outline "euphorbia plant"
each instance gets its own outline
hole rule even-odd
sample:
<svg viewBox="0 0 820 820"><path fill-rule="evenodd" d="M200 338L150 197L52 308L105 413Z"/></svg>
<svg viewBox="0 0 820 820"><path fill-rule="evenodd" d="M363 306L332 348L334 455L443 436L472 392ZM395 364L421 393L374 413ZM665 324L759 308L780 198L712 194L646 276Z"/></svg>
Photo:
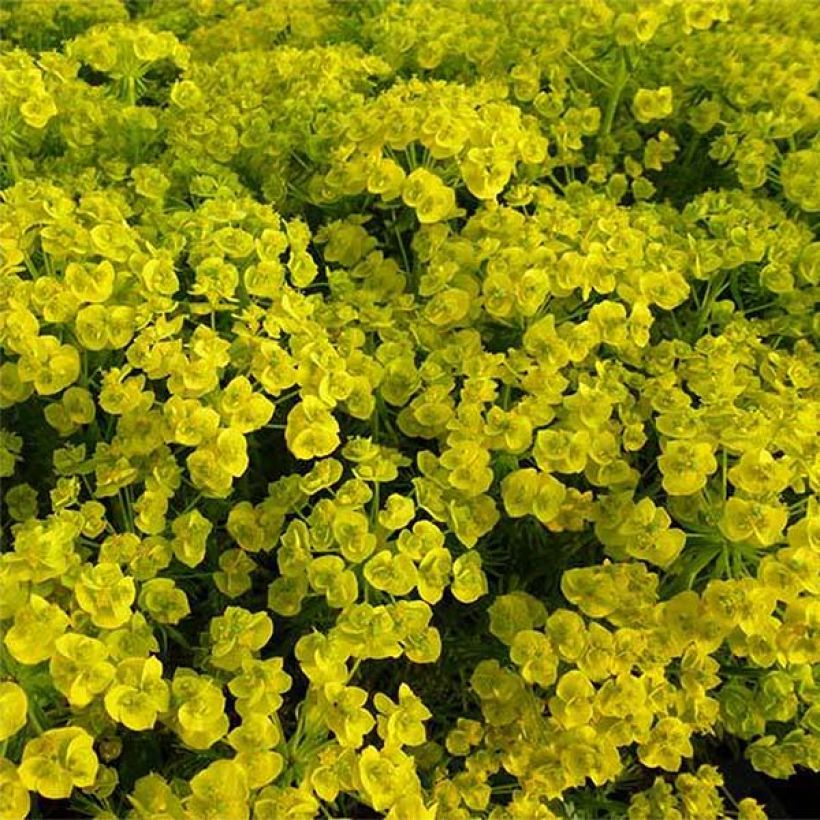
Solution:
<svg viewBox="0 0 820 820"><path fill-rule="evenodd" d="M0 476L3 480L0 609L0 817L273 818L368 816L411 818L761 817L778 806L757 804L721 772L732 755L773 779L820 768L819 542L816 305L818 297L816 36L809 3L768 0L463 0L353 3L318 0L16 1L0 12Z"/></svg>

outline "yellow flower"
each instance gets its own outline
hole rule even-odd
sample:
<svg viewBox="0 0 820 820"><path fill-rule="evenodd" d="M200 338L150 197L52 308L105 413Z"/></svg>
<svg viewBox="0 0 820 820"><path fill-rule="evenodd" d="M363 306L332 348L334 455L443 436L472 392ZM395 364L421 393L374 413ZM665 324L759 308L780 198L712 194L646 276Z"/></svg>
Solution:
<svg viewBox="0 0 820 820"><path fill-rule="evenodd" d="M21 356L18 362L18 371L21 381L32 382L37 393L41 395L54 395L74 383L80 375L80 358L78 350L69 344L61 344L56 337L46 335L38 337L25 354Z"/></svg>
<svg viewBox="0 0 820 820"><path fill-rule="evenodd" d="M16 683L9 681L0 682L0 742L4 741L14 735L25 726L27 719L28 699L24 690Z"/></svg>
<svg viewBox="0 0 820 820"><path fill-rule="evenodd" d="M241 549L234 549L223 552L220 556L219 561L220 571L213 573L213 580L218 589L228 597L234 598L238 597L251 588L252 584L251 574L257 567L256 563Z"/></svg>
<svg viewBox="0 0 820 820"><path fill-rule="evenodd" d="M231 731L227 739L228 743L238 752L251 752L270 749L281 741L281 734L276 724L270 720L267 716L259 714L251 714L243 718L241 725Z"/></svg>
<svg viewBox="0 0 820 820"><path fill-rule="evenodd" d="M36 595L32 595L27 604L15 612L13 624L6 633L4 642L11 655L20 663L32 665L48 659L55 650L55 642L65 631L69 623L69 618L61 608Z"/></svg>
<svg viewBox="0 0 820 820"><path fill-rule="evenodd" d="M482 724L478 721L462 718L456 718L456 728L449 731L445 742L446 749L450 754L458 756L466 756L469 752L471 748L479 744L483 736L484 730Z"/></svg>
<svg viewBox="0 0 820 820"><path fill-rule="evenodd" d="M642 88L637 91L633 100L633 111L638 122L647 123L654 119L662 119L672 114L673 107L672 100L672 89L668 86L663 86L655 90Z"/></svg>
<svg viewBox="0 0 820 820"><path fill-rule="evenodd" d="M219 432L216 438L215 448L219 463L232 477L239 477L244 474L248 467L249 462L247 454L247 441L240 430L232 426Z"/></svg>
<svg viewBox="0 0 820 820"><path fill-rule="evenodd" d="M170 820L183 820L183 812L181 800L161 776L157 774L149 774L136 781L133 793L129 796L129 800L134 810L134 814L137 820L153 820L160 817Z"/></svg>
<svg viewBox="0 0 820 820"><path fill-rule="evenodd" d="M510 659L520 668L522 677L529 683L533 683L545 688L555 682L558 665L558 660L551 643L544 633L534 630L523 630L516 634L510 648Z"/></svg>
<svg viewBox="0 0 820 820"><path fill-rule="evenodd" d="M370 525L367 518L363 513L356 510L342 508L337 510L333 516L331 526L332 534L339 546L342 556L351 563L360 563L372 554L377 544L377 537L370 531Z"/></svg>
<svg viewBox="0 0 820 820"><path fill-rule="evenodd" d="M339 425L324 403L314 396L307 396L288 413L285 436L288 447L295 457L304 460L316 457L324 457L333 452L339 444Z"/></svg>
<svg viewBox="0 0 820 820"><path fill-rule="evenodd" d="M283 704L282 694L290 689L292 678L283 671L283 659L275 657L263 660L247 658L243 661L241 674L233 678L228 684L230 692L237 698L237 710L243 718L253 714L273 715Z"/></svg>
<svg viewBox="0 0 820 820"><path fill-rule="evenodd" d="M482 563L480 554L475 551L469 551L455 560L453 564L453 580L451 588L454 597L463 603L472 603L486 593L488 589L486 577L481 567Z"/></svg>
<svg viewBox="0 0 820 820"><path fill-rule="evenodd" d="M550 711L563 728L568 729L585 725L590 722L592 715L592 705L596 690L587 676L579 670L572 670L562 675L557 684L555 696L549 700Z"/></svg>
<svg viewBox="0 0 820 820"><path fill-rule="evenodd" d="M191 670L178 668L175 673L172 688L173 701L178 705L175 726L181 739L191 748L202 750L209 748L228 733L229 721L225 711L225 698L220 688L208 678L199 676Z"/></svg>
<svg viewBox="0 0 820 820"><path fill-rule="evenodd" d="M511 670L502 668L496 660L480 661L470 679L471 688L481 700L481 707L486 721L492 725L499 726L511 723L520 712L526 691L524 682L519 675Z"/></svg>
<svg viewBox="0 0 820 820"><path fill-rule="evenodd" d="M673 772L680 768L682 758L692 757L693 749L690 739L690 732L686 725L677 718L671 717L664 717L659 720L652 729L647 740L639 745L638 754L642 763L647 766Z"/></svg>
<svg viewBox="0 0 820 820"><path fill-rule="evenodd" d="M560 512L561 506L566 496L566 487L559 481L547 473L539 473L537 491L533 503L533 513L543 525L547 525L554 521Z"/></svg>
<svg viewBox="0 0 820 820"><path fill-rule="evenodd" d="M376 722L372 715L364 706L368 698L368 693L359 687L347 686L339 682L329 682L319 691L316 701L308 701L335 736L340 744L345 747L358 748L362 743L364 736L370 732Z"/></svg>
<svg viewBox="0 0 820 820"><path fill-rule="evenodd" d="M707 477L717 469L717 462L714 456L712 446L704 442L683 440L669 442L663 454L658 457L657 462L663 476L663 487L669 495L681 496L694 494L705 486Z"/></svg>
<svg viewBox="0 0 820 820"><path fill-rule="evenodd" d="M412 498L395 493L388 497L384 506L379 512L378 517L378 521L380 525L389 531L399 530L407 526L412 520L415 514L415 505Z"/></svg>
<svg viewBox="0 0 820 820"><path fill-rule="evenodd" d="M236 377L224 388L219 405L220 413L229 427L244 434L254 431L263 427L270 421L274 411L274 404L259 393L255 393L250 382L244 377Z"/></svg>
<svg viewBox="0 0 820 820"><path fill-rule="evenodd" d="M122 661L117 668L115 681L105 696L105 707L110 717L135 731L144 731L153 727L158 715L168 710L170 705L170 696L168 684L162 679L162 664L156 657L150 657L146 659L133 658Z"/></svg>
<svg viewBox="0 0 820 820"><path fill-rule="evenodd" d="M324 594L328 604L333 607L342 608L356 600L358 593L358 583L356 577L352 571L345 568L344 560L336 555L326 555L312 559L307 568L307 578L312 589L317 592Z"/></svg>
<svg viewBox="0 0 820 820"><path fill-rule="evenodd" d="M384 811L390 808L405 794L417 791L420 787L412 758L397 749L387 749L379 750L372 746L367 746L359 755L359 771L363 790L369 802L376 811Z"/></svg>
<svg viewBox="0 0 820 820"><path fill-rule="evenodd" d="M37 129L43 129L48 123L57 113L57 108L54 100L51 95L41 89L28 97L20 106L20 113L28 126Z"/></svg>
<svg viewBox="0 0 820 820"><path fill-rule="evenodd" d="M418 168L405 178L402 190L402 200L409 206L414 208L420 223L425 224L440 222L450 218L454 215L455 207L455 192L443 183L440 177L422 168Z"/></svg>
<svg viewBox="0 0 820 820"><path fill-rule="evenodd" d="M59 577L69 569L75 557L73 551L73 543L78 534L77 522L68 515L55 515L43 522L31 517L14 531L14 557L22 565L18 569L26 579L38 583Z"/></svg>
<svg viewBox="0 0 820 820"><path fill-rule="evenodd" d="M389 612L394 624L395 634L408 658L415 663L431 663L437 661L441 652L441 637L437 629L429 625L433 613L429 605L421 601L400 601ZM386 644L383 656L393 656L391 638L386 635L379 635L378 630L388 628L389 620L374 619L373 625L375 634L370 639L374 645L379 645L379 638Z"/></svg>
<svg viewBox="0 0 820 820"><path fill-rule="evenodd" d="M306 573L294 576L281 576L275 579L268 588L267 604L270 609L280 615L292 617L300 612L302 603L308 592L308 583Z"/></svg>
<svg viewBox="0 0 820 820"><path fill-rule="evenodd" d="M650 498L643 498L636 506L632 516L618 529L625 542L624 549L628 555L664 567L669 565L681 552L687 538L682 530L668 527L672 520L664 508L655 506Z"/></svg>
<svg viewBox="0 0 820 820"><path fill-rule="evenodd" d="M23 783L13 763L5 758L0 758L0 820L23 820L29 816L30 808L30 798L27 788Z"/></svg>
<svg viewBox="0 0 820 820"><path fill-rule="evenodd" d="M586 464L591 446L591 438L589 432L582 430L576 431L547 429L538 431L533 451L533 455L539 467L545 472L574 473L582 471Z"/></svg>
<svg viewBox="0 0 820 820"><path fill-rule="evenodd" d="M177 587L173 579L167 578L155 578L143 583L138 600L139 608L145 610L157 623L176 624L190 613L190 607L185 592Z"/></svg>
<svg viewBox="0 0 820 820"><path fill-rule="evenodd" d="M385 741L385 745L398 746L419 746L426 741L425 721L432 717L432 714L407 684L401 683L399 689L398 705L380 691L374 697L374 704L380 715L378 721L380 735Z"/></svg>
<svg viewBox="0 0 820 820"><path fill-rule="evenodd" d="M184 800L185 815L192 820L246 820L250 815L248 799L249 789L247 772L240 764L232 760L216 760L190 780L191 796Z"/></svg>
<svg viewBox="0 0 820 820"><path fill-rule="evenodd" d="M66 696L70 704L81 708L86 706L98 695L106 690L114 677L114 666L107 661L109 650L100 640L83 635L70 633L57 639L55 646L56 651L51 658L49 669L55 687Z"/></svg>
<svg viewBox="0 0 820 820"><path fill-rule="evenodd" d="M202 562L205 556L207 540L212 530L212 524L196 508L188 512L178 516L170 526L174 535L171 544L175 557L187 566L193 568Z"/></svg>
<svg viewBox="0 0 820 820"><path fill-rule="evenodd" d="M108 300L113 293L115 278L115 271L111 262L104 260L92 268L72 262L66 266L64 277L65 283L79 301L90 303L102 303Z"/></svg>
<svg viewBox="0 0 820 820"><path fill-rule="evenodd" d="M459 166L462 177L469 191L480 200L494 200L508 183L514 169L514 163L500 152L491 148L471 148L460 162Z"/></svg>
<svg viewBox="0 0 820 820"><path fill-rule="evenodd" d="M718 525L722 533L729 539L736 542L749 541L758 546L765 547L773 545L781 538L788 519L788 511L784 506L747 500L734 496L727 500L723 513Z"/></svg>
<svg viewBox="0 0 820 820"><path fill-rule="evenodd" d="M367 192L380 195L383 200L389 201L401 195L405 174L401 166L389 158L379 158L372 166L367 181Z"/></svg>
<svg viewBox="0 0 820 820"><path fill-rule="evenodd" d="M268 786L260 792L254 803L254 820L280 820L284 818L291 820L312 820L320 810L320 803L313 795L308 785L304 784L299 787L286 787Z"/></svg>
<svg viewBox="0 0 820 820"><path fill-rule="evenodd" d="M576 661L582 654L586 648L587 638L584 621L577 613L564 609L560 609L551 613L546 621L547 632L562 659L571 662Z"/></svg>
<svg viewBox="0 0 820 820"><path fill-rule="evenodd" d="M519 632L531 630L544 624L546 617L546 610L543 604L532 596L522 591L515 591L510 593L497 596L492 605L488 608L489 622L489 631L505 644L511 645L514 639Z"/></svg>
<svg viewBox="0 0 820 820"><path fill-rule="evenodd" d="M513 518L520 518L531 513L535 502L535 497L539 490L538 471L531 468L517 470L505 476L501 483L501 497L504 502L504 508L509 516Z"/></svg>
<svg viewBox="0 0 820 820"><path fill-rule="evenodd" d="M226 607L223 615L211 619L209 634L212 643L211 662L219 668L231 671L240 668L245 660L251 657L252 653L260 650L271 638L273 631L273 624L269 616L263 612L252 613L240 607Z"/></svg>
<svg viewBox="0 0 820 820"><path fill-rule="evenodd" d="M429 805L425 805L425 801L422 794L403 794L393 805L390 811L386 816L386 820L435 820L440 816L438 804L434 802Z"/></svg>
<svg viewBox="0 0 820 820"><path fill-rule="evenodd" d="M452 558L449 550L443 547L434 547L427 552L418 564L417 577L417 586L420 597L428 603L435 604L442 598L444 590L450 578L452 567Z"/></svg>
<svg viewBox="0 0 820 820"><path fill-rule="evenodd" d="M728 478L736 488L751 495L763 495L780 492L788 486L790 479L790 471L787 465L780 461L775 460L767 450L749 450L743 453L738 463L733 466L728 472Z"/></svg>
<svg viewBox="0 0 820 820"><path fill-rule="evenodd" d="M738 804L738 820L766 820L767 815L765 811L754 798L749 797L741 800Z"/></svg>
<svg viewBox="0 0 820 820"><path fill-rule="evenodd" d="M418 579L418 571L411 558L401 553L395 555L389 550L382 550L367 561L364 568L364 577L373 588L385 591L395 596L407 595L416 586Z"/></svg>
<svg viewBox="0 0 820 820"><path fill-rule="evenodd" d="M94 566L86 566L82 571L74 589L77 602L82 609L90 614L94 624L105 629L115 629L126 623L131 616L131 607L136 596L135 581L130 577L124 576L119 566L114 563L101 563Z"/></svg>
<svg viewBox="0 0 820 820"><path fill-rule="evenodd" d="M19 770L20 779L27 788L49 799L57 800L70 797L74 787L87 788L94 784L99 764L93 749L93 737L80 727L67 727L45 731L40 737L29 741L25 746Z"/></svg>

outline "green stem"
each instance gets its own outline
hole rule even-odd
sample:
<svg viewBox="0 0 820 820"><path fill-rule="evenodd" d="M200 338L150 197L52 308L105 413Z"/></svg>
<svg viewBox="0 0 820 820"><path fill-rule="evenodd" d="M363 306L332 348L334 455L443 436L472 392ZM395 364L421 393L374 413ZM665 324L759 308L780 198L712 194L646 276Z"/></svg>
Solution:
<svg viewBox="0 0 820 820"><path fill-rule="evenodd" d="M371 526L375 526L379 512L380 502L380 483L375 481L373 492L371 512Z"/></svg>
<svg viewBox="0 0 820 820"><path fill-rule="evenodd" d="M130 508L125 491L121 488L117 495L117 501L118 499L122 530L128 532L133 532L133 526Z"/></svg>
<svg viewBox="0 0 820 820"><path fill-rule="evenodd" d="M687 581L687 588L691 589L700 572L719 556L721 552L721 546L705 545L701 556L690 564L686 575Z"/></svg>
<svg viewBox="0 0 820 820"><path fill-rule="evenodd" d="M5 162L10 176L13 183L17 183L21 178L15 154L10 148L4 152Z"/></svg>
<svg viewBox="0 0 820 820"><path fill-rule="evenodd" d="M40 272L35 265L29 254L24 252L24 262L26 267L33 281L40 277Z"/></svg>
<svg viewBox="0 0 820 820"><path fill-rule="evenodd" d="M374 403L374 409L371 418L372 435L371 436L373 442L377 444L379 443L380 427L380 420L379 407Z"/></svg>
<svg viewBox="0 0 820 820"><path fill-rule="evenodd" d="M509 383L505 383L502 389L501 400L501 406L505 411L509 410L509 406L511 390L511 386Z"/></svg>
<svg viewBox="0 0 820 820"><path fill-rule="evenodd" d="M727 477L728 455L726 450L722 448L722 497L725 503L727 496Z"/></svg>
<svg viewBox="0 0 820 820"><path fill-rule="evenodd" d="M410 263L409 257L396 220L395 211L392 217L392 226L399 248L408 282L412 291L416 288L413 274Z"/></svg>
<svg viewBox="0 0 820 820"><path fill-rule="evenodd" d="M694 333L691 342L694 345L701 336L703 331L707 325L710 317L712 308L715 301L722 291L724 283L725 276L721 276L719 284L715 286L715 278L708 280L706 293L700 308L695 326Z"/></svg>
<svg viewBox="0 0 820 820"><path fill-rule="evenodd" d="M128 76L125 81L125 92L126 102L131 106L135 106L137 97L136 90L136 79L132 76Z"/></svg>
<svg viewBox="0 0 820 820"><path fill-rule="evenodd" d="M683 160L683 167L688 168L700 143L701 135L699 134L691 140Z"/></svg>
<svg viewBox="0 0 820 820"><path fill-rule="evenodd" d="M176 629L169 625L165 624L163 626L164 631L177 643L182 646L187 650L192 650L192 647L179 630Z"/></svg>
<svg viewBox="0 0 820 820"><path fill-rule="evenodd" d="M610 133L623 90L625 86L629 76L623 51L622 51L617 75L612 86L612 91L607 106L601 128L600 137L606 137Z"/></svg>
<svg viewBox="0 0 820 820"><path fill-rule="evenodd" d="M286 392L275 398L272 403L276 406L285 401L298 395L300 391L300 388L297 388Z"/></svg>
<svg viewBox="0 0 820 820"><path fill-rule="evenodd" d="M565 50L565 54L584 71L593 78L606 87L610 87L611 83L602 77L590 68L581 60L569 50Z"/></svg>
<svg viewBox="0 0 820 820"><path fill-rule="evenodd" d="M182 512L181 515L189 512L195 507L202 497L202 493L198 492Z"/></svg>
<svg viewBox="0 0 820 820"><path fill-rule="evenodd" d="M40 708L30 696L28 702L28 721L34 729L37 735L42 735L45 730L43 724L43 717Z"/></svg>
<svg viewBox="0 0 820 820"><path fill-rule="evenodd" d="M561 193L564 193L565 189L565 185L558 180L553 171L549 171L547 175L548 179L558 188Z"/></svg>

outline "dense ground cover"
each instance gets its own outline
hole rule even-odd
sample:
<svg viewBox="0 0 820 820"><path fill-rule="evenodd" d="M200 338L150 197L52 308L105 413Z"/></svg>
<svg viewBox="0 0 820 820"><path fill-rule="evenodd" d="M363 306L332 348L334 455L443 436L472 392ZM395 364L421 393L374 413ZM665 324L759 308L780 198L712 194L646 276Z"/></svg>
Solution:
<svg viewBox="0 0 820 820"><path fill-rule="evenodd" d="M820 768L820 476L817 334L820 186L818 13L809 0L0 0L0 474L3 478L0 624L0 817L242 818L387 817L391 820L762 817L778 805L753 799L738 769L781 780Z"/></svg>

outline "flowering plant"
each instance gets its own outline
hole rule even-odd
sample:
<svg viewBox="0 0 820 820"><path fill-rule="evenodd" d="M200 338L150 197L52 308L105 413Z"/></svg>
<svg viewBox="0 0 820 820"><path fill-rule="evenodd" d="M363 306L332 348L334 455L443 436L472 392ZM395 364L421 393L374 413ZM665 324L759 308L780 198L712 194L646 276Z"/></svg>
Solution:
<svg viewBox="0 0 820 820"><path fill-rule="evenodd" d="M817 14L802 0L51 0L9 0L0 7L0 474L3 482L0 569L0 820L45 816L260 820L381 815L389 820L716 817L760 818L775 812L725 777L728 758L775 779L820 767L820 455L817 333L820 286Z"/></svg>

